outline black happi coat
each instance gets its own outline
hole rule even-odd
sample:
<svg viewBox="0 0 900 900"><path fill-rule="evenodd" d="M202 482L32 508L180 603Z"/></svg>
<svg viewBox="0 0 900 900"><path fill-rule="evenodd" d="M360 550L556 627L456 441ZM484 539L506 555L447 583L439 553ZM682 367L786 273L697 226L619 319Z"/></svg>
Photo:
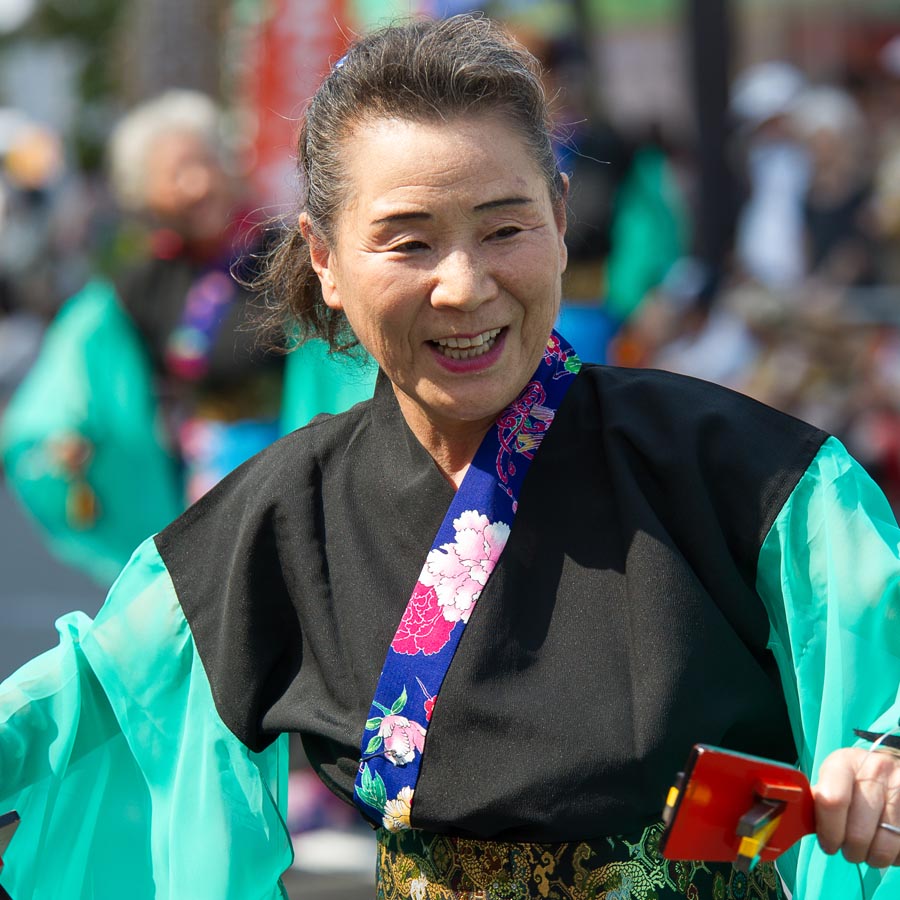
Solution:
<svg viewBox="0 0 900 900"><path fill-rule="evenodd" d="M754 588L759 548L779 511L827 436L818 430L723 388L675 375L587 365L575 381L527 477L505 552L479 601L435 705L412 815L412 827L459 835L550 842L627 833L658 819L669 783L696 741L790 761L796 758L778 672L767 646L770 622ZM374 400L289 435L240 468L155 539L189 623L221 718L248 747L260 750L283 731L297 731L319 776L340 796L351 799L363 727L388 647L452 496L452 488L407 428L387 380L381 376Z"/></svg>

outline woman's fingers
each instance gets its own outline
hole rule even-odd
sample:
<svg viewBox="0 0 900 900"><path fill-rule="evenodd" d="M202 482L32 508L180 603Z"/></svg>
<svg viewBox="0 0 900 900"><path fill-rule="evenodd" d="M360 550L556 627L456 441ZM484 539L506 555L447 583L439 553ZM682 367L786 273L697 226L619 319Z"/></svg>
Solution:
<svg viewBox="0 0 900 900"><path fill-rule="evenodd" d="M827 758L820 769L818 782L814 789L817 833L821 845L826 854L841 851L847 860L854 863L865 862L877 868L900 864L900 761L892 755L878 752L870 753L863 749L850 748L834 752ZM882 823L892 827L883 828Z"/></svg>
<svg viewBox="0 0 900 900"><path fill-rule="evenodd" d="M876 751L869 756L880 758L882 765L892 767L887 774L884 806L877 831L867 857L869 865L880 868L900 864L900 758L890 753L880 753Z"/></svg>
<svg viewBox="0 0 900 900"><path fill-rule="evenodd" d="M828 755L819 770L819 780L813 790L816 815L816 830L820 845L826 854L834 854L844 846L848 815L854 792L855 771L844 758L844 750Z"/></svg>
<svg viewBox="0 0 900 900"><path fill-rule="evenodd" d="M868 861L873 846L878 839L879 825L885 805L887 787L879 778L879 759L869 755L861 764L855 780L853 796L848 814L845 841L842 849L845 857L849 862L858 863ZM880 865L888 865L892 860L882 861Z"/></svg>
<svg viewBox="0 0 900 900"><path fill-rule="evenodd" d="M900 833L896 833L884 828L880 824L865 860L870 866L878 868L900 865Z"/></svg>

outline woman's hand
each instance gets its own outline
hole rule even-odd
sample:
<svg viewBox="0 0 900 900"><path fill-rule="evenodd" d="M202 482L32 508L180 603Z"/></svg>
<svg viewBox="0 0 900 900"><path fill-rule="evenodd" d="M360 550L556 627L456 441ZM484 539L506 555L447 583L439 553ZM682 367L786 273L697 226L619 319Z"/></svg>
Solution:
<svg viewBox="0 0 900 900"><path fill-rule="evenodd" d="M874 867L882 868L900 864L900 756L890 751L869 751L859 748L849 748L836 751L827 757L820 768L818 783L812 788L815 801L817 835L822 849L829 855L841 851L847 860L854 863L865 862Z"/></svg>

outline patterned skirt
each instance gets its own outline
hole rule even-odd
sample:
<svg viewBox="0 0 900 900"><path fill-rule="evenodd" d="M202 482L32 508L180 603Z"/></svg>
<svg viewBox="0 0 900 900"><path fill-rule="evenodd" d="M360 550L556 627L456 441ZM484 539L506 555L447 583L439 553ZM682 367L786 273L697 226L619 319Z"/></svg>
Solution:
<svg viewBox="0 0 900 900"><path fill-rule="evenodd" d="M415 830L392 833L382 829L378 831L378 865L377 900L543 900L669 900L674 897L702 900L781 900L785 896L773 864L760 863L747 875L727 864L671 861L662 858L657 849L663 828L661 823L646 828L633 842L624 837L606 838L598 841L555 844L484 841L443 836Z"/></svg>

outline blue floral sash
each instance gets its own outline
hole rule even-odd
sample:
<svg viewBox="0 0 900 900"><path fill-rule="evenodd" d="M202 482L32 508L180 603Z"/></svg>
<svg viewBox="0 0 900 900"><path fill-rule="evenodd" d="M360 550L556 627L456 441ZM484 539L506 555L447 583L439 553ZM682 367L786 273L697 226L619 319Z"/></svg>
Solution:
<svg viewBox="0 0 900 900"><path fill-rule="evenodd" d="M502 412L482 442L439 529L389 649L365 726L354 794L355 803L369 820L393 832L410 828L410 815L430 718L443 681L478 598L503 552L517 508L520 489L531 462L581 364L572 348L554 331L549 339L537 371L516 400Z"/></svg>

